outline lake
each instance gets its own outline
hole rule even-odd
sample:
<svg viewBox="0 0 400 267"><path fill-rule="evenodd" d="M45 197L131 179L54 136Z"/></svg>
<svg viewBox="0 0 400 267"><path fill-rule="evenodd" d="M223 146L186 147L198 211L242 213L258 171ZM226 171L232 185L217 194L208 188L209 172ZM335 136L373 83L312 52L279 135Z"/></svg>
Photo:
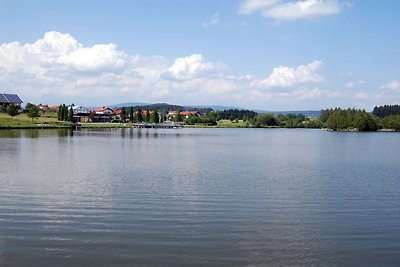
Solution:
<svg viewBox="0 0 400 267"><path fill-rule="evenodd" d="M298 129L97 129L93 130L0 130L0 266L287 266L400 266L400 133L348 133Z"/></svg>

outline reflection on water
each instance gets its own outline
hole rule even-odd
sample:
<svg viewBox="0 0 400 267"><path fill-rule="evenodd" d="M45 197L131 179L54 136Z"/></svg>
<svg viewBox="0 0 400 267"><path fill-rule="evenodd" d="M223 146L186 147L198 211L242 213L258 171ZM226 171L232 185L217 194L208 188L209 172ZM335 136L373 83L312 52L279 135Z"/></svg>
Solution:
<svg viewBox="0 0 400 267"><path fill-rule="evenodd" d="M75 134L79 136L118 136L126 138L155 138L164 137L168 136L179 137L180 135L179 129L170 130L170 132L160 132L160 129L154 129L126 128L116 129L107 128L103 129L81 129L77 130L67 129L25 129L21 130L15 129L4 130L0 130L0 138L18 138L23 137L30 138L57 137L71 137Z"/></svg>
<svg viewBox="0 0 400 267"><path fill-rule="evenodd" d="M309 266L342 265L357 266L396 266L400 264L400 182L399 178L400 135L391 133L336 133L314 130L246 129L112 129L50 130L6 130L0 132L0 266L215 266Z"/></svg>

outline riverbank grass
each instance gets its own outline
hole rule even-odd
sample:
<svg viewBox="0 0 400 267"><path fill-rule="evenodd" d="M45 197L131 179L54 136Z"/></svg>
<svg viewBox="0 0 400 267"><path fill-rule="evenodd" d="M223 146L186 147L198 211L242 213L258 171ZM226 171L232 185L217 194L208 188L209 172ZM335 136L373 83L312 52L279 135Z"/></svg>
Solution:
<svg viewBox="0 0 400 267"><path fill-rule="evenodd" d="M23 113L13 117L10 116L6 113L0 113L0 128L6 129L9 128L41 128L45 127L54 128L61 128L70 127L70 123L60 122L58 121L56 116L52 114L47 114L37 118L33 119L29 118L26 113Z"/></svg>
<svg viewBox="0 0 400 267"><path fill-rule="evenodd" d="M220 128L243 128L252 126L250 124L245 122L242 120L232 120L234 121L228 120L221 120L217 122L217 127Z"/></svg>

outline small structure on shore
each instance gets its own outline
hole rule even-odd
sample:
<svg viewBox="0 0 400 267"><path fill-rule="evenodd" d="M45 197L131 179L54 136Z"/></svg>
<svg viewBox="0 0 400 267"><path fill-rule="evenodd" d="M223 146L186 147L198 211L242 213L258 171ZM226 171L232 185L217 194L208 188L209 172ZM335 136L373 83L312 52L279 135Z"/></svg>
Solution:
<svg viewBox="0 0 400 267"><path fill-rule="evenodd" d="M74 106L73 109L73 122L86 123L90 122L90 111L88 108L81 106Z"/></svg>
<svg viewBox="0 0 400 267"><path fill-rule="evenodd" d="M6 108L10 105L14 105L20 107L23 102L19 97L18 95L14 94L10 94L0 93L0 109L8 109Z"/></svg>

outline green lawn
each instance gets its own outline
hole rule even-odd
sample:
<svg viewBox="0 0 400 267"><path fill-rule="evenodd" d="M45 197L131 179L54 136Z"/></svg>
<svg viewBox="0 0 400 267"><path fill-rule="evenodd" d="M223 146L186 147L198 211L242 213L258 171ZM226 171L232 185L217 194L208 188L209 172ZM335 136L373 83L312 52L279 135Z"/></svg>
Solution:
<svg viewBox="0 0 400 267"><path fill-rule="evenodd" d="M238 122L227 120L221 120L217 122L217 127L220 128L241 128L250 127L253 126L249 123L247 126L245 121L244 123L243 120L239 120Z"/></svg>
<svg viewBox="0 0 400 267"><path fill-rule="evenodd" d="M68 127L69 125L68 123L60 122L57 119L56 115L52 114L42 114L42 116L37 118L33 120L26 115L25 113L12 117L5 113L0 112L0 128L30 128L53 127L58 127L56 128Z"/></svg>
<svg viewBox="0 0 400 267"><path fill-rule="evenodd" d="M0 128L43 128L41 127L58 128L69 127L72 125L67 122L62 122L58 121L56 113L42 113L41 116L33 120L28 117L26 113L20 114L14 117L10 117L7 113L0 113ZM217 126L195 125L187 127L209 128L207 127L228 128L239 128L252 127L252 124L247 124L241 120L237 121L223 120L219 120ZM81 128L128 128L134 126L130 123L122 124L123 123L84 123Z"/></svg>

